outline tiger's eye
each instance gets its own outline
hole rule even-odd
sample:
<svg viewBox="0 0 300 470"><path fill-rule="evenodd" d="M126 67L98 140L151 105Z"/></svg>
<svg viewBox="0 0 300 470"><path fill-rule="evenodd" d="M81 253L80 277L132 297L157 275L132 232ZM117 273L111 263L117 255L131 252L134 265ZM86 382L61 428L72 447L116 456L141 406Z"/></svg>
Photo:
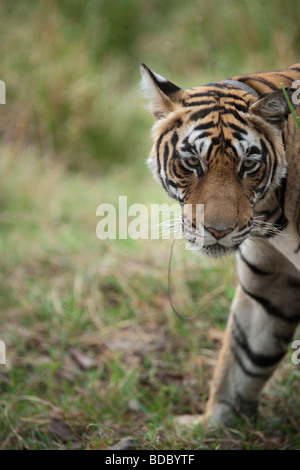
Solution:
<svg viewBox="0 0 300 470"><path fill-rule="evenodd" d="M240 171L240 173L242 176L254 173L259 167L261 162L256 160L247 160L247 159L243 161Z"/></svg>
<svg viewBox="0 0 300 470"><path fill-rule="evenodd" d="M249 160L245 160L243 163L243 167L246 169L250 169L255 168L253 167L257 165L257 161Z"/></svg>
<svg viewBox="0 0 300 470"><path fill-rule="evenodd" d="M191 166L196 166L200 164L198 163L200 163L198 158L194 157L192 157L188 159L187 158L186 163Z"/></svg>

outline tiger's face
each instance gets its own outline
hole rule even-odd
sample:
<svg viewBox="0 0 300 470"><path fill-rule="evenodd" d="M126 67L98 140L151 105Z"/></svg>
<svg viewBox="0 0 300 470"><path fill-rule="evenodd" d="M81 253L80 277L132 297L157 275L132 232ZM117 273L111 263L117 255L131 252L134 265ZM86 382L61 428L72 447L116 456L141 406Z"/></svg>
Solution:
<svg viewBox="0 0 300 470"><path fill-rule="evenodd" d="M287 103L282 92L278 90L260 98L253 93L228 82L219 82L187 90L183 90L142 65L143 84L150 98L150 108L156 120L153 130L154 143L148 162L151 169L169 195L181 204L183 211L182 221L185 237L204 254L219 256L235 251L246 238L251 235L255 208L261 201L265 201L286 174L286 163L282 138L282 131L288 111ZM204 218L196 217L199 205L204 208ZM188 206L190 211L183 210Z"/></svg>

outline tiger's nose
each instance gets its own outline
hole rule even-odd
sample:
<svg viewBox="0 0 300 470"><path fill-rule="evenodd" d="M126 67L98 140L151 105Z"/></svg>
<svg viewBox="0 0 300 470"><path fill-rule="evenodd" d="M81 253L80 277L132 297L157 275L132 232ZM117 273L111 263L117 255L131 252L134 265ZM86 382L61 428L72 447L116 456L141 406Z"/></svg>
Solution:
<svg viewBox="0 0 300 470"><path fill-rule="evenodd" d="M213 236L215 238L218 240L222 238L226 235L233 231L233 228L219 230L212 227L205 227L206 230L210 232Z"/></svg>

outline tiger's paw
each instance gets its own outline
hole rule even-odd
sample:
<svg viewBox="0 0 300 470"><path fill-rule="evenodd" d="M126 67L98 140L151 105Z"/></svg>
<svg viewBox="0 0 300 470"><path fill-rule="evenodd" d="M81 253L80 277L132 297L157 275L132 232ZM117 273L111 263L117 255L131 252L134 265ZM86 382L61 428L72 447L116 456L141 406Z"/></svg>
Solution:
<svg viewBox="0 0 300 470"><path fill-rule="evenodd" d="M174 423L177 428L192 428L202 424L203 428L207 426L207 420L204 414L202 415L187 415L189 414L184 415L174 416Z"/></svg>
<svg viewBox="0 0 300 470"><path fill-rule="evenodd" d="M233 411L228 405L220 403L215 403L214 406L209 406L204 414L198 415L179 415L174 418L174 425L179 429L193 428L197 426L202 426L206 430L214 431L225 426L229 425L234 415Z"/></svg>

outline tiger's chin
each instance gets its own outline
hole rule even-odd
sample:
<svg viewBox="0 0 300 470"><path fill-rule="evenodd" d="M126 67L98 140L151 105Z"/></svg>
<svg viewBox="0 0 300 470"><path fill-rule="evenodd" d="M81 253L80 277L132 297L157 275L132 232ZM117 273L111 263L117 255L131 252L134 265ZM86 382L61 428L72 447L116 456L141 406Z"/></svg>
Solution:
<svg viewBox="0 0 300 470"><path fill-rule="evenodd" d="M198 249L194 244L193 249L200 254L214 258L220 258L228 256L233 253L236 252L240 245L241 244L237 244L230 246L225 246L218 243L215 243L215 244L204 246Z"/></svg>

